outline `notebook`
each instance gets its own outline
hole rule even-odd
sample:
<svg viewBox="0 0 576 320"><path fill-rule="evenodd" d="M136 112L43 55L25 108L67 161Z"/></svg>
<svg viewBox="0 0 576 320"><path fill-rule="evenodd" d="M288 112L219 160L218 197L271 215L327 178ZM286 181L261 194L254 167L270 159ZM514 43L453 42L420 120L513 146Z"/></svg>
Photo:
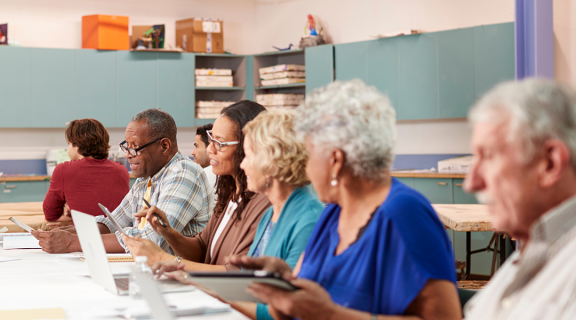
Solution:
<svg viewBox="0 0 576 320"><path fill-rule="evenodd" d="M32 234L28 233L12 233L3 235L3 250L14 249L41 249L39 242Z"/></svg>

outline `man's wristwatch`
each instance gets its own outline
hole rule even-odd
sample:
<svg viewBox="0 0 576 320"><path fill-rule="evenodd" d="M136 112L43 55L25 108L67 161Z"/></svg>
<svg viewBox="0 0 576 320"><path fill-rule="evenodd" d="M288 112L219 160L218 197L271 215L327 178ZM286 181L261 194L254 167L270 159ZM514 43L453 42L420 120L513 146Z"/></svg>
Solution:
<svg viewBox="0 0 576 320"><path fill-rule="evenodd" d="M181 263L182 259L180 256L176 255L174 261L178 262L176 263Z"/></svg>

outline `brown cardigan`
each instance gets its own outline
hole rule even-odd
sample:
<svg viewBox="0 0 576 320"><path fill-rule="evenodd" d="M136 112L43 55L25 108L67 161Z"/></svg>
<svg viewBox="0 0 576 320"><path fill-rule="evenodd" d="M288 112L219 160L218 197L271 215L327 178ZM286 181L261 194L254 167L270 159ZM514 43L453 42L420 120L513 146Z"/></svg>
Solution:
<svg viewBox="0 0 576 320"><path fill-rule="evenodd" d="M203 230L195 236L197 238L205 256L204 263L214 265L225 265L225 257L233 255L246 255L249 251L250 247L252 243L261 217L272 204L264 194L256 194L248 203L241 214L241 220L238 221L235 213L231 218L229 222L219 237L214 248L214 256L210 256L210 249L212 244L212 240L225 214L213 215Z"/></svg>

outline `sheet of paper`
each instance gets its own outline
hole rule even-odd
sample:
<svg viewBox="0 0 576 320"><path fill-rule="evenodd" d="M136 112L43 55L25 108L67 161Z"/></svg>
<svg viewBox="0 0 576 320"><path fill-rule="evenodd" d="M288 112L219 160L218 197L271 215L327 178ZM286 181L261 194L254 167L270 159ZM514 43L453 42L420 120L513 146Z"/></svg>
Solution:
<svg viewBox="0 0 576 320"><path fill-rule="evenodd" d="M65 320L66 318L63 308L53 308L51 309L39 309L17 310L0 310L0 319L25 320L39 320L44 319L59 320Z"/></svg>
<svg viewBox="0 0 576 320"><path fill-rule="evenodd" d="M3 238L3 249L7 250L8 249L41 249L41 247L38 240L28 233L20 233L16 234L5 234Z"/></svg>

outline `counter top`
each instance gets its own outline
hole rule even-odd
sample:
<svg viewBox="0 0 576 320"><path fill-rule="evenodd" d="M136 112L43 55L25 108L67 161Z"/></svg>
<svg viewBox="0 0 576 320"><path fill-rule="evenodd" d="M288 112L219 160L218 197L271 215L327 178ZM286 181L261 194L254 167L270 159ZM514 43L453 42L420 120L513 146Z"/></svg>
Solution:
<svg viewBox="0 0 576 320"><path fill-rule="evenodd" d="M11 182L30 181L49 181L51 177L49 176L1 176L0 178L0 182Z"/></svg>
<svg viewBox="0 0 576 320"><path fill-rule="evenodd" d="M404 178L459 178L464 179L467 175L463 173L439 173L417 172L412 172L406 171L404 172L400 171L398 172L393 172L392 171L391 176L399 178L401 177Z"/></svg>

